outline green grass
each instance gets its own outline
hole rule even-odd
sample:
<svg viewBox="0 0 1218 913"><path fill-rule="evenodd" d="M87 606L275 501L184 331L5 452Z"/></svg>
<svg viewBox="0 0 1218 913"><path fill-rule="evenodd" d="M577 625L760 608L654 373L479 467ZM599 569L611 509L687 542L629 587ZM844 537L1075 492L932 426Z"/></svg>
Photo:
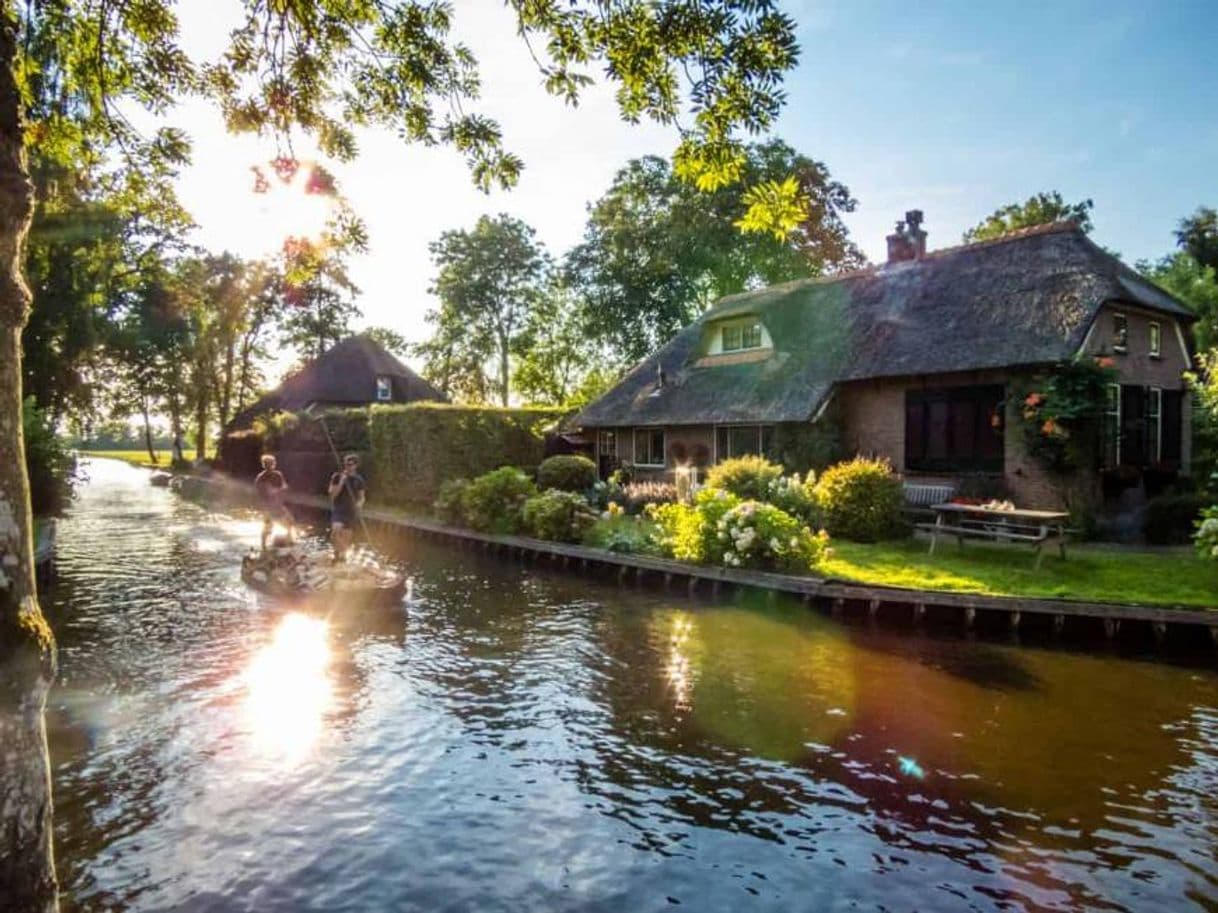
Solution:
<svg viewBox="0 0 1218 913"><path fill-rule="evenodd" d="M1065 561L1053 550L1047 551L1040 570L1034 568L1035 556L1031 547L966 541L962 550L953 542L940 542L935 555L927 555L928 542L913 540L864 545L836 539L832 543L833 553L818 570L822 575L870 584L993 595L1066 598L1110 602L1197 606L1218 609L1218 562L1204 561L1188 549L1146 551L1090 545L1069 545Z"/></svg>
<svg viewBox="0 0 1218 913"><path fill-rule="evenodd" d="M168 468L171 461L171 450L157 451L157 460L155 464L149 460L147 450L111 450L109 451L81 451L82 455L99 458L114 459L121 460L132 465L148 468ZM191 461L195 459L195 450L183 450L184 459Z"/></svg>

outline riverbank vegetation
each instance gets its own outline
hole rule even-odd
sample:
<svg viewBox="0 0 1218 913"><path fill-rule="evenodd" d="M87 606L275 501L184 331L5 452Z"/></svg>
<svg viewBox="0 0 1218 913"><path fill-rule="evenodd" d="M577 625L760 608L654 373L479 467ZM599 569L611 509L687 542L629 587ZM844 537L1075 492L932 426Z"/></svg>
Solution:
<svg viewBox="0 0 1218 913"><path fill-rule="evenodd" d="M80 451L81 455L94 458L120 460L129 464L143 468L164 469L171 468L173 457L172 453L166 450L157 453L155 462L150 460L146 451L138 450L92 450L90 451ZM193 449L184 449L182 453L183 459L188 462L193 462L197 456Z"/></svg>

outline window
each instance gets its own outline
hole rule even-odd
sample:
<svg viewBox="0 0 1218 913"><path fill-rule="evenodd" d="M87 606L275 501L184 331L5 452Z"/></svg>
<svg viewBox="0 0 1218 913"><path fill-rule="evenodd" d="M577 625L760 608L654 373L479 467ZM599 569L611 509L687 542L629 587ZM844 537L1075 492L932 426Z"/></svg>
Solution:
<svg viewBox="0 0 1218 913"><path fill-rule="evenodd" d="M617 445L615 432L602 430L599 434L598 450L601 457L617 457Z"/></svg>
<svg viewBox="0 0 1218 913"><path fill-rule="evenodd" d="M1121 386L1117 384L1109 384L1107 390L1107 397L1104 421L1104 445L1105 449L1104 464L1108 467L1115 467L1120 465L1121 448Z"/></svg>
<svg viewBox="0 0 1218 913"><path fill-rule="evenodd" d="M647 430L639 429L634 431L633 445L635 465L647 467L663 467L665 463L665 433L661 430Z"/></svg>
<svg viewBox="0 0 1218 913"><path fill-rule="evenodd" d="M769 426L750 426L720 426L716 427L715 452L715 462L747 455L767 455L771 452L773 428Z"/></svg>
<svg viewBox="0 0 1218 913"><path fill-rule="evenodd" d="M1162 419L1163 391L1159 388L1151 387L1148 392L1147 413L1147 446L1149 463L1156 464L1162 461Z"/></svg>
<svg viewBox="0 0 1218 913"><path fill-rule="evenodd" d="M1161 356L1161 325L1157 322L1149 322L1149 329L1150 340L1149 349L1149 353L1151 357L1157 358Z"/></svg>
<svg viewBox="0 0 1218 913"><path fill-rule="evenodd" d="M906 393L905 463L906 469L935 472L1000 472L1003 468L1003 425L1004 389L1001 385L927 390L911 390Z"/></svg>
<svg viewBox="0 0 1218 913"><path fill-rule="evenodd" d="M724 325L722 329L722 352L728 352L762 347L762 334L760 321L753 319L745 322Z"/></svg>
<svg viewBox="0 0 1218 913"><path fill-rule="evenodd" d="M1117 313L1113 315L1113 348L1115 352L1123 353L1127 351L1128 343L1128 322L1125 314Z"/></svg>
<svg viewBox="0 0 1218 913"><path fill-rule="evenodd" d="M376 381L376 397L377 401L386 402L392 400L392 385L391 378L387 376L377 376Z"/></svg>

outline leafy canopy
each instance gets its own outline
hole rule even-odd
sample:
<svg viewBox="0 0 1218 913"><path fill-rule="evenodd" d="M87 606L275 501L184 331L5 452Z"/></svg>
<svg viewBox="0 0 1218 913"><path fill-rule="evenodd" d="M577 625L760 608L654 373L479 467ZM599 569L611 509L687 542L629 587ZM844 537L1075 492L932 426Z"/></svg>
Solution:
<svg viewBox="0 0 1218 913"><path fill-rule="evenodd" d="M720 296L751 288L858 266L864 258L849 239L842 217L857 205L845 186L831 178L826 167L777 140L746 147L742 184L702 193L679 178L665 160L651 156L633 160L618 173L608 192L591 206L583 240L566 258L567 281L583 300L589 335L610 350L620 363L633 363L658 347ZM780 223L796 215L789 207L775 220L767 213L784 205L782 187L794 187L807 205L794 230L779 232ZM740 225L748 225L755 233L741 234Z"/></svg>
<svg viewBox="0 0 1218 913"><path fill-rule="evenodd" d="M1176 234L1178 245L1202 265L1218 271L1218 210L1208 207L1199 207L1193 215L1180 221Z"/></svg>
<svg viewBox="0 0 1218 913"><path fill-rule="evenodd" d="M1089 233L1093 227L1090 214L1093 207L1093 200L1087 199L1074 203L1067 203L1058 191L1036 193L1021 203L1013 203L996 210L976 226L966 231L963 236L964 243L970 243L993 239L1020 229L1061 221L1074 221L1085 232Z"/></svg>

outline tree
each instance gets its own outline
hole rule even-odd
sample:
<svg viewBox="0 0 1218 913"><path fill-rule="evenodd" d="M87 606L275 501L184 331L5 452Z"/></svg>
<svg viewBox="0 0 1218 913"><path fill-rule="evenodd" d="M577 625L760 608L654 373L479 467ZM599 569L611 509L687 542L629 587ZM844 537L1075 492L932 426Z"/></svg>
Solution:
<svg viewBox="0 0 1218 913"><path fill-rule="evenodd" d="M857 205L845 186L831 179L826 167L777 140L747 147L743 182L705 194L681 180L665 160L655 157L638 158L619 171L607 194L591 206L583 242L569 253L565 266L568 281L584 300L588 334L612 352L621 365L635 362L657 348L719 297L759 286L861 266L865 259L851 242L841 217ZM748 188L779 180L792 175L807 206L806 216L780 238L770 233L743 234L737 226L752 211Z"/></svg>
<svg viewBox="0 0 1218 913"><path fill-rule="evenodd" d="M1199 207L1193 215L1181 220L1176 234L1178 245L1202 265L1218 271L1218 210L1207 207Z"/></svg>
<svg viewBox="0 0 1218 913"><path fill-rule="evenodd" d="M1214 267L1204 266L1190 253L1179 251L1152 263L1144 261L1137 264L1138 270L1148 279L1167 290L1188 306L1198 316L1193 328L1194 337L1198 350L1205 351L1218 346L1218 276Z"/></svg>
<svg viewBox="0 0 1218 913"><path fill-rule="evenodd" d="M20 266L34 204L25 153L27 144L65 152L71 160L85 164L116 150L128 175L147 184L166 179L188 154L184 136L168 128L144 138L126 117L120 100L160 112L186 93L204 88L219 100L230 128L284 137L295 127L316 138L325 153L348 159L356 155L353 126L388 125L410 142L446 143L465 156L479 186L512 185L522 164L503 148L497 124L463 105L478 95L475 58L449 35L451 11L447 4L388 4L367 0L325 5L299 0L245 3L223 58L199 70L177 46L177 22L167 0L132 3L32 1L3 4L0 22L0 380L0 740L0 806L18 813L0 837L0 893L18 910L53 910L57 903L51 847L50 792L42 709L54 671L54 640L38 606L34 582L32 530L21 428L21 331L29 316L31 296ZM675 155L680 174L709 191L739 179L742 170L740 132L770 129L784 101L781 79L797 60L794 23L775 9L776 0L572 0L510 0L520 35L533 48L548 91L575 103L596 66L616 85L620 113L632 123L644 118L680 126L683 137Z"/></svg>
<svg viewBox="0 0 1218 913"><path fill-rule="evenodd" d="M467 371L481 373L486 365L493 365L494 375L485 382L504 407L509 406L511 390L510 358L520 346L530 325L531 313L541 297L541 288L549 263L543 247L535 239L535 231L524 222L502 213L494 218L482 216L472 230L447 230L430 247L438 272L430 291L438 297L441 305L428 313L427 320L443 343L444 370L429 359L423 372L429 377L438 377L457 363ZM470 378L462 382L465 387L477 390L482 385Z"/></svg>
<svg viewBox="0 0 1218 913"><path fill-rule="evenodd" d="M568 406L584 384L598 353L597 347L589 338L585 328L587 322L574 295L557 280L552 280L547 288L543 290L529 318L528 326L517 346L514 382L517 392L526 403L549 406Z"/></svg>
<svg viewBox="0 0 1218 913"><path fill-rule="evenodd" d="M378 344L387 351L399 357L405 357L410 355L413 348L403 335L390 328L381 326L374 326L364 330L362 334Z"/></svg>
<svg viewBox="0 0 1218 913"><path fill-rule="evenodd" d="M338 254L330 251L319 251L314 254L316 261L306 265L289 266L286 272L285 305L279 327L281 344L294 347L302 362L317 359L336 343L350 334L351 323L362 314L354 301L360 290L348 278L345 265Z"/></svg>
<svg viewBox="0 0 1218 913"><path fill-rule="evenodd" d="M964 243L970 243L992 239L1020 229L1061 221L1073 221L1085 232L1089 234L1093 227L1090 214L1093 207L1093 200L1087 199L1072 204L1067 203L1058 191L1036 193L1021 203L1015 203L999 208L975 227L966 231L963 236Z"/></svg>

